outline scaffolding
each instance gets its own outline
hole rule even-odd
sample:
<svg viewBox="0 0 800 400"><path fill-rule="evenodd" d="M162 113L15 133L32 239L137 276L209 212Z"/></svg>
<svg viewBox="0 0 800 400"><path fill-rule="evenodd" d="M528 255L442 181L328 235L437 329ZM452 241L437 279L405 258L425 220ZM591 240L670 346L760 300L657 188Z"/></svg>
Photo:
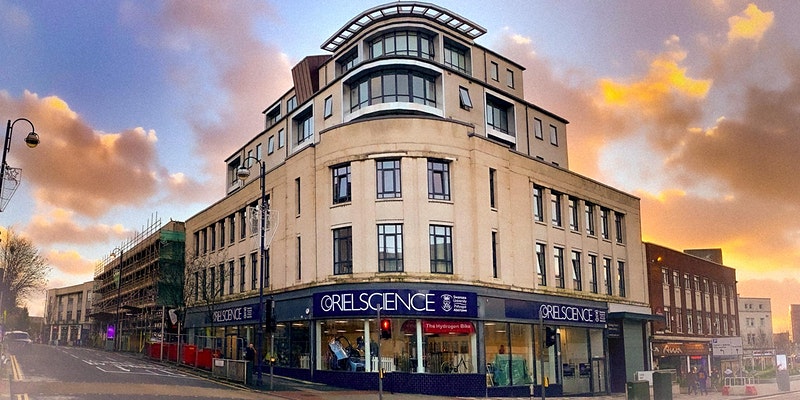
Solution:
<svg viewBox="0 0 800 400"><path fill-rule="evenodd" d="M94 321L93 336L97 338L95 345L102 346L109 346L109 326L114 326L115 335L119 338L119 350L142 352L146 344L154 338L154 332L160 333L165 319L161 317L166 307L177 307L183 304L183 275L185 244L185 223L171 220L164 225L159 218L155 217L139 232L119 246L120 253L116 257L108 256L96 266L94 280L93 315ZM163 329L171 331L169 322Z"/></svg>

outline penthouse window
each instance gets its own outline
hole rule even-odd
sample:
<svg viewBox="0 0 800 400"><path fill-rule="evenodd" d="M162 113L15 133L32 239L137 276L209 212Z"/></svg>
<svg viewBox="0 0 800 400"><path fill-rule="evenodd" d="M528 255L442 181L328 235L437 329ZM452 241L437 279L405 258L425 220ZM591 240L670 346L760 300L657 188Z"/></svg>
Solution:
<svg viewBox="0 0 800 400"><path fill-rule="evenodd" d="M281 111L280 104L278 104L272 109L266 112L266 126L267 128L275 124L281 117Z"/></svg>
<svg viewBox="0 0 800 400"><path fill-rule="evenodd" d="M312 108L309 107L308 109L295 117L293 119L297 144L303 143L313 137L313 115Z"/></svg>
<svg viewBox="0 0 800 400"><path fill-rule="evenodd" d="M466 74L470 74L469 67L469 49L449 40L445 39L444 44L444 64Z"/></svg>
<svg viewBox="0 0 800 400"><path fill-rule="evenodd" d="M486 117L487 125L493 129L507 134L510 133L509 126L509 110L513 108L513 106L506 102L492 96L487 96L486 101Z"/></svg>
<svg viewBox="0 0 800 400"><path fill-rule="evenodd" d="M340 58L337 63L340 67L341 75L352 69L358 62L358 49L354 49L350 51Z"/></svg>
<svg viewBox="0 0 800 400"><path fill-rule="evenodd" d="M408 56L429 59L433 59L434 53L433 41L431 35L422 32L412 31L393 31L377 37L370 42L369 46L371 54L371 58L377 58L383 56Z"/></svg>
<svg viewBox="0 0 800 400"><path fill-rule="evenodd" d="M388 69L374 72L363 77L352 84L350 91L350 98L351 112L367 106L384 103L399 102L414 103L436 107L436 77L421 72L408 69Z"/></svg>

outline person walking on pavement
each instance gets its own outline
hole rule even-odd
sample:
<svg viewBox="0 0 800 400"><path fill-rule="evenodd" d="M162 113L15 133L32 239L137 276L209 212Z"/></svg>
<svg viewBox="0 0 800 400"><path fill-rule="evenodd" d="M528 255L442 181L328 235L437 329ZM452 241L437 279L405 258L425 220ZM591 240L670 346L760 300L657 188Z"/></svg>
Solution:
<svg viewBox="0 0 800 400"><path fill-rule="evenodd" d="M257 354L255 348L251 342L247 347L245 351L245 355L244 357L247 362L246 365L247 376L248 380L251 384L253 383L252 379L254 367L254 364L257 358Z"/></svg>
<svg viewBox="0 0 800 400"><path fill-rule="evenodd" d="M692 367L691 371L687 374L687 378L688 394L690 395L694 394L696 395L700 393L698 393L697 380L698 376L696 367Z"/></svg>
<svg viewBox="0 0 800 400"><path fill-rule="evenodd" d="M699 388L700 394L707 395L708 395L707 384L707 375L704 368L702 368L698 371L697 376L697 381Z"/></svg>

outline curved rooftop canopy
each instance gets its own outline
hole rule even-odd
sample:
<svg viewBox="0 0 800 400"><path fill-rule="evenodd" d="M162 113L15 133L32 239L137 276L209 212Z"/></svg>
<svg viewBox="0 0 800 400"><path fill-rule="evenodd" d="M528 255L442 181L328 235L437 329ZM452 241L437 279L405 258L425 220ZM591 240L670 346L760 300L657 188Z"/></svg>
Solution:
<svg viewBox="0 0 800 400"><path fill-rule="evenodd" d="M486 29L467 19L446 9L430 3L401 1L375 7L367 10L352 19L322 45L321 49L334 52L351 38L370 25L384 19L409 16L426 18L439 24L456 31L474 40L476 38L486 33Z"/></svg>

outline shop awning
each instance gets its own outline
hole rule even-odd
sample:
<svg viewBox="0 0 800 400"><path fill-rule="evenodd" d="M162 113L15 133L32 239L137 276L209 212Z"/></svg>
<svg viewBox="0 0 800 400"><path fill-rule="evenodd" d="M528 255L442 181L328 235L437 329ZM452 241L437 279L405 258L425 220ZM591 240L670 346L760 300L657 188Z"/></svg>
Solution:
<svg viewBox="0 0 800 400"><path fill-rule="evenodd" d="M608 320L615 319L629 320L640 321L649 321L664 322L665 320L664 315L659 315L639 313L631 312L612 312L608 314Z"/></svg>

